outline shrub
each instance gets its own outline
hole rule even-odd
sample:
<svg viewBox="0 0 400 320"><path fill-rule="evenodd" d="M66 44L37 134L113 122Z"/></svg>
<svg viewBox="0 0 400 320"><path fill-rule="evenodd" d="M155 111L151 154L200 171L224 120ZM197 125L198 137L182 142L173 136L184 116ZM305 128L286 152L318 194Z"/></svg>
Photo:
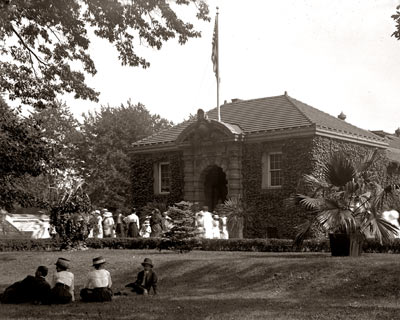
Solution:
<svg viewBox="0 0 400 320"><path fill-rule="evenodd" d="M183 246L192 249L208 251L241 251L264 252L330 252L329 240L305 240L304 244L300 250L293 247L293 241L289 239L206 239L193 238L182 240L175 240L167 238L105 238L101 239L95 238L89 238L87 241L87 247L95 249L140 249L177 250L181 251ZM43 239L12 239L6 238L0 240L0 252L5 251L51 251L60 250L62 246L61 240ZM363 251L367 253L400 253L400 239L395 239L382 245L377 240L369 239L363 243Z"/></svg>

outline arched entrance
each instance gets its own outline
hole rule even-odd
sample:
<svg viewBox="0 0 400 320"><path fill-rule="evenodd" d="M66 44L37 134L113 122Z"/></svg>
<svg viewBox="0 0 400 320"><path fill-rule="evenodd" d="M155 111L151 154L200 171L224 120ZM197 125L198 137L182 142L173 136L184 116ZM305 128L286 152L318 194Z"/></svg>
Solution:
<svg viewBox="0 0 400 320"><path fill-rule="evenodd" d="M222 169L223 168L213 165L205 170L204 177L204 199L205 205L207 205L210 211L214 210L217 204L225 202L228 192L226 175Z"/></svg>

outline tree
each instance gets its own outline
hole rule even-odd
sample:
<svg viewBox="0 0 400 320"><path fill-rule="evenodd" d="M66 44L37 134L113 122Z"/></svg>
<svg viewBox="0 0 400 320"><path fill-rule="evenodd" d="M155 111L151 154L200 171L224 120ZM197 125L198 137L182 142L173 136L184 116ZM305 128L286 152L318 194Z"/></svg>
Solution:
<svg viewBox="0 0 400 320"><path fill-rule="evenodd" d="M356 162L352 161L341 152L334 155L329 162L324 165L322 176L310 175L304 175L304 181L311 191L309 195L297 194L288 199L287 204L292 207L301 207L312 213L312 218L300 226L300 230L295 240L295 244L300 244L308 233L315 222L320 225L328 232L346 234L351 238L350 255L358 255L362 239L369 237L376 237L380 242L389 240L400 231L382 217L382 212L391 209L399 210L399 204L400 194L398 185L390 185L383 187L379 184L378 177L374 176L370 170L378 156L378 151L368 153L361 161Z"/></svg>
<svg viewBox="0 0 400 320"><path fill-rule="evenodd" d="M68 189L58 198L56 203L51 207L50 223L54 226L61 241L61 249L84 249L86 246L86 240L89 235L90 214L91 206L90 200L87 194L83 190L82 186L83 182L81 181L77 181L70 185Z"/></svg>
<svg viewBox="0 0 400 320"><path fill-rule="evenodd" d="M99 93L86 85L84 72L91 75L96 75L96 67L88 52L90 41L88 29L93 30L96 36L108 40L118 51L121 65L149 67L150 63L137 53L137 46L144 46L161 49L163 42L176 37L182 46L191 38L201 37L201 33L195 30L192 24L181 20L175 12L183 5L195 7L197 19L209 21L208 8L204 0L179 0L171 2L167 0L79 0L63 1L41 0L0 0L0 37L3 41L0 45L0 54L6 58L0 64L0 92L8 92L10 100L20 99L22 103L39 109L51 105L58 94L73 93L75 98L88 99L97 101ZM71 66L78 66L75 71Z"/></svg>
<svg viewBox="0 0 400 320"><path fill-rule="evenodd" d="M102 106L100 111L84 115L84 122L81 127L81 131L84 137L84 141L80 145L79 156L82 162L82 167L78 170L85 180L87 184L86 190L89 195L93 205L110 208L130 208L131 204L130 152L132 147L132 143L140 139L148 136L158 131L171 126L170 122L161 118L157 115L151 115L147 109L141 104L135 105L128 101L126 106L122 104L118 107L114 108Z"/></svg>
<svg viewBox="0 0 400 320"><path fill-rule="evenodd" d="M33 205L33 198L24 188L27 178L33 176L37 176L46 171L46 165L50 160L50 152L44 140L37 122L33 119L23 118L17 110L12 110L0 96L0 201L0 208L12 209L15 203L25 206Z"/></svg>
<svg viewBox="0 0 400 320"><path fill-rule="evenodd" d="M57 199L57 195L63 193L72 180L79 180L76 167L80 165L76 157L79 142L83 139L79 130L79 124L70 111L66 104L56 101L52 107L42 110L37 110L31 113L30 118L38 124L41 132L42 138L46 143L51 153L51 157L45 166L45 170L38 176L28 178L25 184L25 188L36 200L36 202L49 206Z"/></svg>
<svg viewBox="0 0 400 320"><path fill-rule="evenodd" d="M391 17L395 20L396 24L396 28L392 35L393 36L399 40L400 40L400 5L396 7L396 13Z"/></svg>

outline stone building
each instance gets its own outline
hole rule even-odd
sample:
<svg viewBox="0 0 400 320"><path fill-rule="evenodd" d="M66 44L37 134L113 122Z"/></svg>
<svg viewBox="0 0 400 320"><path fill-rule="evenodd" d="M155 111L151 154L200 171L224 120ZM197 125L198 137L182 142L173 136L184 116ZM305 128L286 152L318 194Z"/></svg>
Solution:
<svg viewBox="0 0 400 320"><path fill-rule="evenodd" d="M301 189L299 182L304 174L316 173L321 169L321 165L336 151L343 150L351 157L362 157L368 150L377 148L381 150L380 162L376 164L376 169L382 171L382 179L386 179L384 173L386 167L393 161L386 155L389 144L387 138L359 128L345 121L345 114L334 117L295 99L285 93L284 95L250 100L233 99L231 103L225 103L220 107L221 121L217 121L218 117L216 108L206 113L199 110L196 118L182 123L139 141L133 145L132 158L132 174L134 205L140 206L150 201L162 201L173 203L182 200L197 202L213 210L215 206L228 198L240 195L249 209L249 218L246 222L245 233L246 237L291 237L294 233L294 227L305 218L300 215L289 212L284 208L283 200Z"/></svg>

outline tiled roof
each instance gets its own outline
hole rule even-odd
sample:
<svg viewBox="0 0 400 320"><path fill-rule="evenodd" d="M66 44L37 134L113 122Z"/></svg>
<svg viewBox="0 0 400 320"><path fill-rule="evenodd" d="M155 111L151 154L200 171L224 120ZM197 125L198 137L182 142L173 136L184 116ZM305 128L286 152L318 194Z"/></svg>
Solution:
<svg viewBox="0 0 400 320"><path fill-rule="evenodd" d="M314 126L331 132L340 133L377 142L384 142L382 138L366 130L361 129L348 123L290 97L286 95L248 100L241 100L221 105L220 110L222 122L239 127L246 135L258 132L268 132L278 130ZM157 133L151 136L134 143L134 146L139 146L170 143L174 142L183 130L196 120L191 120ZM208 118L217 120L217 108L207 111Z"/></svg>
<svg viewBox="0 0 400 320"><path fill-rule="evenodd" d="M399 149L400 151L400 137L393 135L387 135L386 138L388 142L390 148Z"/></svg>

